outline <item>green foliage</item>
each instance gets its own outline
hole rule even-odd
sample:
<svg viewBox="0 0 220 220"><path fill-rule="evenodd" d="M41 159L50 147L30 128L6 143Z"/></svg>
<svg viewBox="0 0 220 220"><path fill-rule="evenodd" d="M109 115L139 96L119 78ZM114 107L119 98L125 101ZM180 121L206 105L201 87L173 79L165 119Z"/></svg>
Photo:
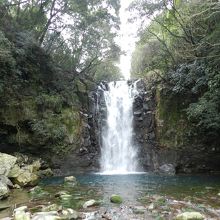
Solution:
<svg viewBox="0 0 220 220"><path fill-rule="evenodd" d="M209 136L212 140L212 138L217 138L218 140L220 129L220 78L220 74L216 73L217 74L214 73L210 78L208 85L208 89L204 94L203 96L199 98L198 102L190 104L189 108L187 110L189 120L193 122L197 130L198 131Z"/></svg>
<svg viewBox="0 0 220 220"><path fill-rule="evenodd" d="M208 82L210 73L211 70L202 62L195 61L194 63L190 64L181 64L176 70L172 71L167 74L167 80L173 85L169 88L171 89L173 93L183 95L189 95L187 96L198 95L196 96L203 94L207 87Z"/></svg>
<svg viewBox="0 0 220 220"><path fill-rule="evenodd" d="M60 121L55 118L55 115L50 115L49 117L41 120L37 119L30 123L31 129L35 134L38 141L38 143L44 144L45 145L51 143L49 142L55 143L60 141L64 139L65 135L65 129L63 125L58 123Z"/></svg>
<svg viewBox="0 0 220 220"><path fill-rule="evenodd" d="M219 84L220 74L219 70L220 66L220 57L219 53L220 45L220 26L219 22L220 16L220 8L218 2L209 0L187 1L158 1L144 0L142 1L134 1L130 8L143 22L147 19L151 20L150 24L141 26L140 34L140 39L133 54L132 61L132 75L135 77L145 77L153 72L158 76L157 81L168 96L181 100L184 96L183 104L178 107L180 111L177 118L181 119L182 112L186 111L185 124L190 123L190 128L192 133L197 135L197 139L208 141L215 145L220 142L218 137L220 130L220 99ZM172 109L169 106L168 110ZM170 111L169 114L174 114Z"/></svg>
<svg viewBox="0 0 220 220"><path fill-rule="evenodd" d="M41 96L36 97L36 103L40 109L41 111L45 111L45 109L51 109L55 111L56 112L60 112L62 108L63 102L62 97L58 95L44 94L44 93L40 95Z"/></svg>
<svg viewBox="0 0 220 220"><path fill-rule="evenodd" d="M7 39L2 31L0 31L0 64L2 68L0 70L0 74L6 74L14 69L15 65L15 60L14 60L12 52L13 44Z"/></svg>
<svg viewBox="0 0 220 220"><path fill-rule="evenodd" d="M114 64L111 60L106 60L108 61L104 62L98 66L97 66L96 70L95 75L94 77L96 82L106 81L110 82L111 81L115 81L120 79L120 75L121 76L119 67Z"/></svg>
<svg viewBox="0 0 220 220"><path fill-rule="evenodd" d="M115 43L119 22L118 16L120 5L120 0L100 0L92 1L70 0L28 0L24 1L10 0L0 1L0 103L1 107L0 112L0 145L19 147L19 150L24 148L39 153L37 149L44 149L57 154L66 152L80 146L83 123L79 112L88 109L88 93L95 88L95 84L102 80L114 80L119 78L119 70L116 64L120 54L120 48Z"/></svg>

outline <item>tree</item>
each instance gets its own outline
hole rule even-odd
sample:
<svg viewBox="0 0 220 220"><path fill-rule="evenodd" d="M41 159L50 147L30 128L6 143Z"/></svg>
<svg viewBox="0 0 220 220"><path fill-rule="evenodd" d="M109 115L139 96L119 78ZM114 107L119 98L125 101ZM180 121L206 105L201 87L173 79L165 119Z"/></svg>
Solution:
<svg viewBox="0 0 220 220"><path fill-rule="evenodd" d="M142 27L139 34L140 38L136 46L132 61L132 71L133 75L145 76L153 71L158 77L161 87L165 89L166 93L178 99L184 96L184 109L180 109L186 112L189 120L192 124L192 130L199 135L201 141L205 137L206 141L210 139L212 143L219 143L218 138L220 123L220 104L219 102L220 98L219 87L220 83L219 79L220 57L219 53L220 49L220 5L218 1L212 0L195 0L184 1L178 0L174 1L168 0L160 0L156 1L146 0L136 1L131 5L130 10L134 10L136 15L142 20Z"/></svg>

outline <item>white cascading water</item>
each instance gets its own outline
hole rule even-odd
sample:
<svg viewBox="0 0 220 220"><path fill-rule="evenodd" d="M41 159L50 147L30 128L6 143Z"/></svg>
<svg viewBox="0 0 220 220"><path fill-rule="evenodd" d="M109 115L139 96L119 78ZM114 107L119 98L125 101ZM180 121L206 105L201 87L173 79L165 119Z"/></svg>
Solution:
<svg viewBox="0 0 220 220"><path fill-rule="evenodd" d="M132 124L133 118L133 101L134 97L137 92L135 86L131 84L131 85L126 81L117 81L115 82L110 82L108 85L108 90L103 91L106 105L107 109L107 120L106 124L102 130L102 136L101 159L101 169L102 173L107 174L122 174L136 172L137 170L137 163L136 156L137 152L133 143L132 138L133 128Z"/></svg>

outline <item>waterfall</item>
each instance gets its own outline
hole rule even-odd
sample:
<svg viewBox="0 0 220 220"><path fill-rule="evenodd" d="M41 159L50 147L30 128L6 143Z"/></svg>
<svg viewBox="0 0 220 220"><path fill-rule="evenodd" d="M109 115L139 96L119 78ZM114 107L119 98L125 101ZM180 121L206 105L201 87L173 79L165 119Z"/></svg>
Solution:
<svg viewBox="0 0 220 220"><path fill-rule="evenodd" d="M103 91L107 114L106 122L102 129L101 164L101 169L102 173L109 174L119 174L135 172L137 171L137 161L136 157L137 151L132 141L133 129L132 123L133 119L133 100L137 92L135 84L131 83L127 81L118 81L114 82L110 82L107 89Z"/></svg>

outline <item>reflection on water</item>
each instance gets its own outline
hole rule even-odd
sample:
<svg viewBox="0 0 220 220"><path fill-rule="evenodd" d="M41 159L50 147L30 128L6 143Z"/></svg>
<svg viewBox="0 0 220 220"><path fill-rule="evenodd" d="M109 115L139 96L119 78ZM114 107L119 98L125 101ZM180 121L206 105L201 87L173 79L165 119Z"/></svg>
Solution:
<svg viewBox="0 0 220 220"><path fill-rule="evenodd" d="M204 195L204 192L211 189L214 193L218 193L220 189L220 176L199 175L195 176L186 175L174 176L164 176L148 174L118 175L109 175L89 174L84 175L78 175L76 176L81 185L97 188L103 195L103 200L108 201L111 194L119 194L127 201L133 202L142 196L148 194L159 194L172 196L178 198L195 195L199 197L199 194ZM61 184L64 178L58 177L56 178L45 179L42 183L47 185L48 184Z"/></svg>

